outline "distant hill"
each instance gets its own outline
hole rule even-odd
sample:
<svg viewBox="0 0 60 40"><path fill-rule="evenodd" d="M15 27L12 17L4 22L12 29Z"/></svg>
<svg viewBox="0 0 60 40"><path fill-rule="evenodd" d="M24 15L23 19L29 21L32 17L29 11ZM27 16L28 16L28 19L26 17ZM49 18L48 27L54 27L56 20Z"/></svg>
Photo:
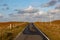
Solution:
<svg viewBox="0 0 60 40"><path fill-rule="evenodd" d="M56 21L52 21L52 23L60 24L60 20L54 20Z"/></svg>
<svg viewBox="0 0 60 40"><path fill-rule="evenodd" d="M0 27L5 27L10 26L10 23L12 27L14 24L14 26L23 24L24 23L25 24L27 22L0 22Z"/></svg>
<svg viewBox="0 0 60 40"><path fill-rule="evenodd" d="M47 22L35 22L38 23L51 23L56 24L60 24L60 20L53 20L55 21Z"/></svg>
<svg viewBox="0 0 60 40"><path fill-rule="evenodd" d="M34 23L36 26L37 27L46 34L49 39L50 37L50 40L60 40L60 20L53 20L55 21L47 22L36 22Z"/></svg>
<svg viewBox="0 0 60 40"><path fill-rule="evenodd" d="M17 24L22 23L24 22L0 22L0 25L4 25L13 24Z"/></svg>

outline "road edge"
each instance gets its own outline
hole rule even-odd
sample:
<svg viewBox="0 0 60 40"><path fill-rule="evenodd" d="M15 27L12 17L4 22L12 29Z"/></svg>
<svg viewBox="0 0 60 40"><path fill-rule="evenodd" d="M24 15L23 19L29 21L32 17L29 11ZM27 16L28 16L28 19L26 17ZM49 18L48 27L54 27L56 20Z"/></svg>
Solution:
<svg viewBox="0 0 60 40"><path fill-rule="evenodd" d="M22 33L28 25L19 33L18 34L13 40L16 40Z"/></svg>
<svg viewBox="0 0 60 40"><path fill-rule="evenodd" d="M42 34L49 40L50 40L42 31L40 31L41 30L37 27L36 26L33 22L33 24Z"/></svg>

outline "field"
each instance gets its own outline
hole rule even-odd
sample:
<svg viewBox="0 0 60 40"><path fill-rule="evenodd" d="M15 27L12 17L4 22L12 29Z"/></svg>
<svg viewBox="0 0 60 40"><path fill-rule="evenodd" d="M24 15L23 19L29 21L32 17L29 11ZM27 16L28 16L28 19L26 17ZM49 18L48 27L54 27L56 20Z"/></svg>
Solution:
<svg viewBox="0 0 60 40"><path fill-rule="evenodd" d="M36 26L43 32L47 35L50 40L60 40L60 20L55 20L57 21L47 22L36 22L34 23L35 25Z"/></svg>
<svg viewBox="0 0 60 40"><path fill-rule="evenodd" d="M4 22L0 23L0 40L13 40L18 34L19 33L26 27L28 23L26 22L5 22L3 23Z"/></svg>

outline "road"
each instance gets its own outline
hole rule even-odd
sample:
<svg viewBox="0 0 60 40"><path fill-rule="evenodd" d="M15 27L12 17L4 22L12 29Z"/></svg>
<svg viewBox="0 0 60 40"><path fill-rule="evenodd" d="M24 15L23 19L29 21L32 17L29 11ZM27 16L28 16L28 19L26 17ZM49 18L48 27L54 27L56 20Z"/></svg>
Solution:
<svg viewBox="0 0 60 40"><path fill-rule="evenodd" d="M48 40L39 30L35 27L33 23L30 23L24 30L15 40Z"/></svg>

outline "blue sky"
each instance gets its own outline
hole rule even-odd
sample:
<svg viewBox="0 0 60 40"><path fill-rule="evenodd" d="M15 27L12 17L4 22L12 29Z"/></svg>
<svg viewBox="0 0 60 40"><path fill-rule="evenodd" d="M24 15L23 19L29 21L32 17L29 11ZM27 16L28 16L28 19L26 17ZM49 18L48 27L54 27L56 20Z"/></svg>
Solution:
<svg viewBox="0 0 60 40"><path fill-rule="evenodd" d="M60 2L57 2L57 0L0 0L0 15L1 13L4 17L8 18L9 14L14 14L18 12L14 11L16 9L20 11L20 14L22 14L21 11L22 9L24 13L25 12L24 9L29 9L29 6L32 6L30 12L32 9L32 8L35 9L37 8L38 9L41 11L45 11L46 13L48 10L52 10L57 6L55 5L59 3L60 5ZM31 15L33 15L32 13ZM11 18L11 17L10 16L10 18Z"/></svg>
<svg viewBox="0 0 60 40"><path fill-rule="evenodd" d="M0 8L0 12L4 14L8 14L14 12L13 10L16 9L22 9L28 7L30 5L31 5L35 7L40 7L41 4L48 2L48 0L42 0L44 1L40 0L0 0L0 6L1 4ZM4 10L6 11L2 10L2 8L6 7L2 5L6 4L7 4L7 6L11 9L8 10Z"/></svg>

